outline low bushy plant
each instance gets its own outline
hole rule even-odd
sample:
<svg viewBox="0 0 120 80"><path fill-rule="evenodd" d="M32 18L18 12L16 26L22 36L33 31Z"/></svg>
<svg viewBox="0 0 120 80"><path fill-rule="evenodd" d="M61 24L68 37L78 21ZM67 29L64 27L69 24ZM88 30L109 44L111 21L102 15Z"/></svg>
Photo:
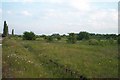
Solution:
<svg viewBox="0 0 120 80"><path fill-rule="evenodd" d="M36 35L32 32L24 32L23 35L23 40L35 40L36 39Z"/></svg>
<svg viewBox="0 0 120 80"><path fill-rule="evenodd" d="M69 43L73 43L72 44L76 43L77 39L76 40L76 35L73 33L69 33L69 35L67 39L68 44Z"/></svg>
<svg viewBox="0 0 120 80"><path fill-rule="evenodd" d="M118 36L118 44L120 44L120 36Z"/></svg>
<svg viewBox="0 0 120 80"><path fill-rule="evenodd" d="M99 41L95 39L90 39L89 41L89 45L98 45L99 43Z"/></svg>
<svg viewBox="0 0 120 80"><path fill-rule="evenodd" d="M48 36L46 37L47 41L48 42L52 42L53 41L53 37L52 36Z"/></svg>

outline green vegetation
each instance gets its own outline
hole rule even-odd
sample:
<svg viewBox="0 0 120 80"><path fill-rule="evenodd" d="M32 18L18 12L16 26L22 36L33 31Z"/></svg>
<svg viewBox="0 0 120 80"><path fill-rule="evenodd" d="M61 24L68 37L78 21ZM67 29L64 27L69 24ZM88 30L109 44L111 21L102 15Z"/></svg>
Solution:
<svg viewBox="0 0 120 80"><path fill-rule="evenodd" d="M12 35L14 35L14 29L12 29Z"/></svg>
<svg viewBox="0 0 120 80"><path fill-rule="evenodd" d="M76 43L76 35L73 33L69 33L69 35L67 41L68 43L72 43L72 44Z"/></svg>
<svg viewBox="0 0 120 80"><path fill-rule="evenodd" d="M119 33L118 40L118 44L120 44L120 35Z"/></svg>
<svg viewBox="0 0 120 80"><path fill-rule="evenodd" d="M12 30L12 36L7 37L8 33L8 27L5 20L4 25L3 37L4 37L2 45L3 50L2 59L3 57L2 64L2 74L3 78L54 78L80 78L84 80L87 78L117 78L118 76L118 47L117 43L119 43L120 45L120 38L118 35L114 34L97 34L85 32L75 33L69 33L69 35L63 35L55 34L47 36L48 35L35 35L34 32L24 32L23 35L14 35L14 30Z"/></svg>
<svg viewBox="0 0 120 80"><path fill-rule="evenodd" d="M90 39L89 41L89 45L98 45L100 42L98 40L94 39Z"/></svg>
<svg viewBox="0 0 120 80"><path fill-rule="evenodd" d="M58 34L53 34L52 36L54 39L61 40L61 36Z"/></svg>
<svg viewBox="0 0 120 80"><path fill-rule="evenodd" d="M48 42L53 42L53 37L52 36L48 36L46 37L47 41Z"/></svg>
<svg viewBox="0 0 120 80"><path fill-rule="evenodd" d="M35 34L32 32L24 32L23 35L23 40L35 40L36 38Z"/></svg>
<svg viewBox="0 0 120 80"><path fill-rule="evenodd" d="M87 32L80 32L77 37L78 40L84 40L82 39L87 40L89 39L89 33Z"/></svg>
<svg viewBox="0 0 120 80"><path fill-rule="evenodd" d="M4 27L2 36L4 37L8 36L8 26L5 20L4 22Z"/></svg>
<svg viewBox="0 0 120 80"><path fill-rule="evenodd" d="M99 77L104 78L108 77L109 78L114 77L118 77L118 64L117 41L111 45L109 42L109 40L104 40L102 44L106 43L106 45L102 45L102 46L98 44L92 45L89 44L89 41L81 40L83 41L77 41L76 44L70 44L66 43L65 39L63 38L59 41L55 41L51 43L46 42L43 37L40 37L34 41L32 41L22 40L22 36L20 39L20 37L14 38L16 37L11 37L10 39L6 38L3 41L3 77L23 78L36 78L40 77L41 78L73 78L80 77L81 75L86 77L89 78L97 78ZM97 42L93 40L93 42L95 42L96 43Z"/></svg>

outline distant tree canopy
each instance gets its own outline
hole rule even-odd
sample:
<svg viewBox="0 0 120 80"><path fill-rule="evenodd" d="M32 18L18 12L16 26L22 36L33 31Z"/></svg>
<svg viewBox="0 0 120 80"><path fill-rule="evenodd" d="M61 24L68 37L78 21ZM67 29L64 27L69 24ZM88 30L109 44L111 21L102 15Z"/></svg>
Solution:
<svg viewBox="0 0 120 80"><path fill-rule="evenodd" d="M99 39L97 40L102 39L112 39L117 40L118 36L119 35L113 34L100 34L88 33L90 34L90 38Z"/></svg>
<svg viewBox="0 0 120 80"><path fill-rule="evenodd" d="M69 33L68 40L67 41L68 43L72 43L72 44L76 43L76 37L75 33Z"/></svg>
<svg viewBox="0 0 120 80"><path fill-rule="evenodd" d="M66 35L64 34L60 37L66 37Z"/></svg>
<svg viewBox="0 0 120 80"><path fill-rule="evenodd" d="M4 21L4 25L3 32L2 36L4 37L8 36L8 26L6 22L7 21Z"/></svg>
<svg viewBox="0 0 120 80"><path fill-rule="evenodd" d="M52 37L58 39L56 40L61 40L61 36L58 34L52 34Z"/></svg>
<svg viewBox="0 0 120 80"><path fill-rule="evenodd" d="M89 33L87 32L80 32L77 36L77 40L84 40L82 39L88 40L89 38Z"/></svg>
<svg viewBox="0 0 120 80"><path fill-rule="evenodd" d="M45 35L41 35L42 38L47 39L47 36Z"/></svg>
<svg viewBox="0 0 120 80"><path fill-rule="evenodd" d="M23 40L35 40L36 39L36 35L32 32L27 32L27 31L23 33Z"/></svg>
<svg viewBox="0 0 120 80"><path fill-rule="evenodd" d="M53 41L53 37L52 36L48 36L46 37L47 41L48 42L52 42Z"/></svg>

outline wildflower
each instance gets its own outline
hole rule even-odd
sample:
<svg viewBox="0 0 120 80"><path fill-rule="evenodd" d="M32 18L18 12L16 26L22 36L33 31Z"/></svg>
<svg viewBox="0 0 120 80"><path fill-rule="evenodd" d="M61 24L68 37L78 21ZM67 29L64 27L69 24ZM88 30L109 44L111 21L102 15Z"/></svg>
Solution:
<svg viewBox="0 0 120 80"><path fill-rule="evenodd" d="M15 61L17 61L16 59Z"/></svg>

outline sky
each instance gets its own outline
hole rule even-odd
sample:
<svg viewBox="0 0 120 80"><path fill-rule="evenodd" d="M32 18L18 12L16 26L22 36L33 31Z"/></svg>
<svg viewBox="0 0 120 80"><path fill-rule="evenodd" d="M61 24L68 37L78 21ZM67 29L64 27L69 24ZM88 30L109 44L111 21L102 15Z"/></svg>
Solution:
<svg viewBox="0 0 120 80"><path fill-rule="evenodd" d="M3 24L6 20L9 28L9 33L11 33L13 28L15 30L15 34L23 34L24 31L32 31L37 34L54 34L52 33L66 34L71 32L78 33L81 31L86 31L91 33L110 34L117 34L118 32L118 0L2 0L0 6L0 15L3 17L0 17L0 26L2 26L0 30L0 34L3 30Z"/></svg>

